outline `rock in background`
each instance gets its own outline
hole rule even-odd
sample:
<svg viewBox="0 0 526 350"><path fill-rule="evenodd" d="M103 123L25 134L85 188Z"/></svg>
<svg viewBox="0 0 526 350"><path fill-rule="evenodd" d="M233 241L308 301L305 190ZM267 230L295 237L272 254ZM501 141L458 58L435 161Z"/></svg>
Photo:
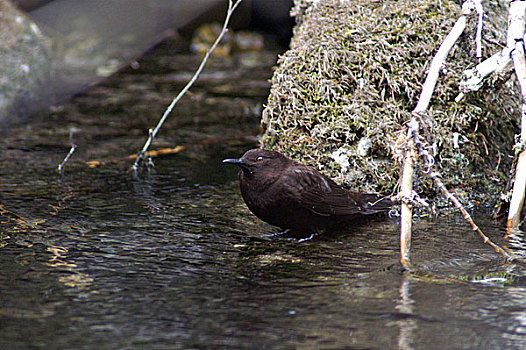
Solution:
<svg viewBox="0 0 526 350"><path fill-rule="evenodd" d="M9 120L16 119L15 116L27 114L39 108L44 102L49 100L52 93L49 88L52 71L51 57L52 47L51 41L42 33L37 25L17 9L7 0L0 0L0 125Z"/></svg>
<svg viewBox="0 0 526 350"><path fill-rule="evenodd" d="M26 13L15 7L9 0L0 0L0 127L9 123L27 120L33 112L69 97L106 78L131 63L148 49L165 39L176 35L175 30L186 25L203 12L220 4L222 0L151 0L137 1L119 0L17 1L26 9L31 10Z"/></svg>

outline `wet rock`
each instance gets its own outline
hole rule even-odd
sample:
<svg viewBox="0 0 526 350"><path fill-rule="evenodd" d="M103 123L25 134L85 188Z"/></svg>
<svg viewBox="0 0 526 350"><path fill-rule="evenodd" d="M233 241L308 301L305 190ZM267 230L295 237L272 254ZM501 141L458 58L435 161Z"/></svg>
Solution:
<svg viewBox="0 0 526 350"><path fill-rule="evenodd" d="M9 122L15 122L24 118L29 113L37 109L44 101L49 99L49 86L51 73L51 42L34 22L18 10L8 0L0 0L0 114L0 125Z"/></svg>

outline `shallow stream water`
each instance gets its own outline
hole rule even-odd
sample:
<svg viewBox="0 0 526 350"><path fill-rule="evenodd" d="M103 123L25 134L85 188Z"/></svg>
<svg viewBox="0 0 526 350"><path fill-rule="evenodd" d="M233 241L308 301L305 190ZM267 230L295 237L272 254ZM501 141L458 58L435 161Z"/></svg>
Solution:
<svg viewBox="0 0 526 350"><path fill-rule="evenodd" d="M237 185L236 169L221 164L221 159L238 156L255 145L262 105L267 95L276 52L245 53L211 60L198 83L176 108L151 149L172 149L171 153L154 158L155 167L136 176L129 170L134 160L126 159L141 147L147 132L197 67L200 57L175 51L167 44L154 49L133 67L25 124L3 128L0 146L0 349L461 349L526 349L526 286L523 267L506 262L480 241L459 217L417 219L415 226L412 262L428 275L402 275L398 262L398 224L396 219L379 220L335 236L300 241L276 234L277 230L253 217L242 202ZM475 218L490 238L525 255L521 236L506 239L503 225L482 213ZM78 146L60 175L56 170L74 142Z"/></svg>

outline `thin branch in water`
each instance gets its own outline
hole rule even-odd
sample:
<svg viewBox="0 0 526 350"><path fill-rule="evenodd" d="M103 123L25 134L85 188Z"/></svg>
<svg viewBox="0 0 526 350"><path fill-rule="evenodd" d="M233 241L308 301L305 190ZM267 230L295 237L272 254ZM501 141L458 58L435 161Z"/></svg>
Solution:
<svg viewBox="0 0 526 350"><path fill-rule="evenodd" d="M413 191L413 176L416 157L415 149L410 132L409 130L407 136L408 138L407 143L408 150L406 151L404 161L401 178L400 196L401 204L401 223L400 246L400 261L403 267L408 270L411 270L410 259L411 238L412 230L412 206L410 198Z"/></svg>
<svg viewBox="0 0 526 350"><path fill-rule="evenodd" d="M144 164L144 157L152 142L155 137L168 116L171 112L175 105L186 93L190 89L197 79L207 62L212 52L213 52L228 30L228 26L231 16L242 0L229 0L227 12L221 32L215 41L202 59L201 63L191 79L180 92L172 101L165 111L155 128L149 130L149 136L142 149L137 155L137 158L132 167L133 172L137 172L140 166Z"/></svg>
<svg viewBox="0 0 526 350"><path fill-rule="evenodd" d="M509 10L508 47L512 47L515 49L511 53L514 65L516 76L520 87L522 103L520 144L526 143L526 64L524 40L526 17L526 2L522 1L511 2ZM519 150L516 168L516 174L514 182L508 215L507 227L509 231L519 230L521 219L521 213L524 205L526 194L526 151L524 148Z"/></svg>
<svg viewBox="0 0 526 350"><path fill-rule="evenodd" d="M70 130L70 133L69 138L71 143L71 147L68 153L61 163L58 165L57 170L59 174L62 174L62 171L65 165L71 156L74 152L76 150L77 146L74 142L73 144L73 130Z"/></svg>
<svg viewBox="0 0 526 350"><path fill-rule="evenodd" d="M426 111L428 107L438 79L440 71L449 53L466 27L467 20L466 17L471 14L476 7L473 0L467 0L462 7L462 13L451 30L445 38L431 62L429 70L425 80L416 106L413 112L415 114L422 113ZM410 253L412 222L412 210L411 203L406 200L402 200L401 207L401 229L400 236L401 248L401 264L406 268L410 268ZM412 187L416 149L412 137L408 137L407 146L404 159L402 174L400 181L400 190L401 198L407 198L412 192ZM410 130L418 129L418 120L413 116L409 124L408 136L414 133Z"/></svg>
<svg viewBox="0 0 526 350"><path fill-rule="evenodd" d="M515 182L513 188L512 197L510 201L509 213L508 214L507 227L509 231L518 231L521 221L521 215L525 200L526 182L526 150L523 150L520 154L517 161Z"/></svg>
<svg viewBox="0 0 526 350"><path fill-rule="evenodd" d="M431 171L429 168L428 175L433 181L441 193L445 198L453 203L455 207L459 210L466 221L470 224L472 228L483 240L483 242L491 247L499 254L505 257L509 261L515 260L517 258L490 240L475 223L471 216L457 198L452 193L448 191L446 187L440 179L439 174L435 171ZM412 122L408 126L412 136L414 146L423 160L428 163L431 169L433 163L429 160L433 158L429 153L422 145L419 138L418 129L415 128Z"/></svg>
<svg viewBox="0 0 526 350"><path fill-rule="evenodd" d="M431 172L429 175L439 189L442 195L447 199L453 203L455 207L459 210L464 218L471 226L474 231L482 238L483 242L493 248L495 252L505 257L508 261L512 261L518 259L496 244L491 241L481 230L475 223L472 218L457 198L451 193L447 189L440 179L437 172Z"/></svg>

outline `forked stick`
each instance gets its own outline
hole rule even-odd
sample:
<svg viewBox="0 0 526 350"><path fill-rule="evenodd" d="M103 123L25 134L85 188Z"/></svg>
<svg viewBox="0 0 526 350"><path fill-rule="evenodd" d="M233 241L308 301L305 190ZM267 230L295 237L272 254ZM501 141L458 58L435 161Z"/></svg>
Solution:
<svg viewBox="0 0 526 350"><path fill-rule="evenodd" d="M175 105L185 94L191 87L197 79L206 64L209 57L228 30L228 25L231 17L234 11L241 2L243 0L229 0L227 12L221 32L211 47L207 51L201 62L201 63L191 79L180 92L172 101L165 111L155 128L149 130L149 136L142 149L137 155L137 157L131 169L136 173L140 166L144 164L144 159L145 155L158 132Z"/></svg>
<svg viewBox="0 0 526 350"><path fill-rule="evenodd" d="M427 109L436 85L441 68L446 59L448 54L466 27L467 17L476 7L476 0L467 0L462 7L462 13L452 29L443 41L431 63L417 105L412 114L424 113ZM404 268L410 269L410 248L412 225L412 210L411 203L406 199L410 197L412 190L415 156L416 151L411 137L409 137L407 143L408 148L405 154L402 175L400 184L401 210L401 232L400 236L401 248L401 263ZM418 122L414 115L409 124L414 129L418 130Z"/></svg>

